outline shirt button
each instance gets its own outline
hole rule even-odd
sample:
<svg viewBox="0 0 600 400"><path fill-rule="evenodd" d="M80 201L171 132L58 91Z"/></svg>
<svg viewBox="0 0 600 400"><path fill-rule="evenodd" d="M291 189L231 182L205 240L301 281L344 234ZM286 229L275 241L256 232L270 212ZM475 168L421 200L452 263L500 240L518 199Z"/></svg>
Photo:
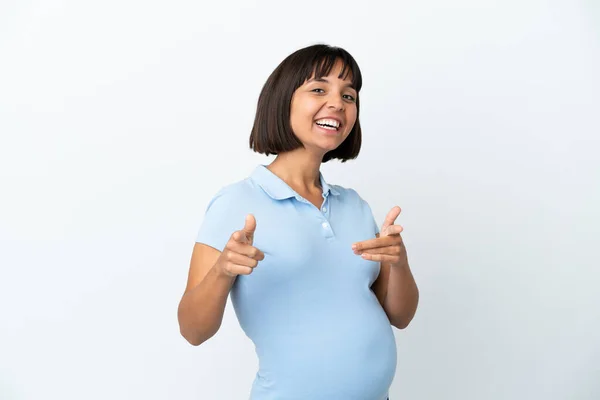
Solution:
<svg viewBox="0 0 600 400"><path fill-rule="evenodd" d="M322 226L323 228L327 228L328 227L328 223L324 222L323 221Z"/></svg>
<svg viewBox="0 0 600 400"><path fill-rule="evenodd" d="M324 206L322 209L323 212L326 212L327 210L326 206L325 208Z"/></svg>

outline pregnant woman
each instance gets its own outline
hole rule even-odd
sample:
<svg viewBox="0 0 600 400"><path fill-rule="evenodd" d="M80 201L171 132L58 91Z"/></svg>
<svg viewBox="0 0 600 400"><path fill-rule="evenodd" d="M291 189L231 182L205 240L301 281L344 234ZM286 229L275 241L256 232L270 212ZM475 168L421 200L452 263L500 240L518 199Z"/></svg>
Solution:
<svg viewBox="0 0 600 400"><path fill-rule="evenodd" d="M362 84L361 72L354 58L344 49L323 45L314 45L296 51L283 60L267 80L259 97L256 115L249 142L252 151L277 157L268 165L257 165L247 178L224 186L210 200L193 249L187 285L177 311L181 333L192 345L199 345L218 332L229 293L241 327L254 344L259 364L250 395L250 400L387 400L396 369L396 347L392 326L403 330L416 313L419 293L409 266L400 226L394 223L402 210L397 206L391 208L380 229L374 219L370 206L355 190L326 182L320 170L321 164L332 159L347 160L357 158L361 145L362 133L359 121L359 94ZM373 169L363 177L370 180Z"/></svg>

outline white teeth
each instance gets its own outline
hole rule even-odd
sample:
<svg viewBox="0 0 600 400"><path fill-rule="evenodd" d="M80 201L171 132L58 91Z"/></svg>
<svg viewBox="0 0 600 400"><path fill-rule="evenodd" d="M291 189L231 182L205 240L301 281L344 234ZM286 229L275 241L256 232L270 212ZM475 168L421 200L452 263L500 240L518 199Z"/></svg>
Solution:
<svg viewBox="0 0 600 400"><path fill-rule="evenodd" d="M321 120L317 120L316 123L321 125L324 124L332 126L336 128L336 129L339 128L339 124L340 125L338 121L330 119L319 119Z"/></svg>
<svg viewBox="0 0 600 400"><path fill-rule="evenodd" d="M323 129L337 131L338 129L334 127L331 127L327 125L324 125L316 124Z"/></svg>

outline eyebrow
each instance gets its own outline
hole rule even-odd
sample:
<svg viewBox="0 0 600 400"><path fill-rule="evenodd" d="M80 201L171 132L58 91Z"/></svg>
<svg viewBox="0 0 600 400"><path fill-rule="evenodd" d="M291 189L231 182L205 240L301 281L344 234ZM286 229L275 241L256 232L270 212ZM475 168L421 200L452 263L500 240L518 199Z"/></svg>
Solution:
<svg viewBox="0 0 600 400"><path fill-rule="evenodd" d="M322 77L320 78L314 78L309 80L309 82L314 81L319 82L323 82L328 83L330 82L326 79ZM354 89L355 91L355 89L352 83L349 83L344 86L344 87L348 87Z"/></svg>

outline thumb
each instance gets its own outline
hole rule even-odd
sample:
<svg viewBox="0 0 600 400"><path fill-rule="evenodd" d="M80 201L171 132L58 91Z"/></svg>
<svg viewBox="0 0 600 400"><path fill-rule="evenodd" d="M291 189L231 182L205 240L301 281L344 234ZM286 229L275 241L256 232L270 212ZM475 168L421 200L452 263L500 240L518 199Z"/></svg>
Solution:
<svg viewBox="0 0 600 400"><path fill-rule="evenodd" d="M256 221L253 215L249 213L246 217L243 232L251 244L252 243L254 234L256 227Z"/></svg>

